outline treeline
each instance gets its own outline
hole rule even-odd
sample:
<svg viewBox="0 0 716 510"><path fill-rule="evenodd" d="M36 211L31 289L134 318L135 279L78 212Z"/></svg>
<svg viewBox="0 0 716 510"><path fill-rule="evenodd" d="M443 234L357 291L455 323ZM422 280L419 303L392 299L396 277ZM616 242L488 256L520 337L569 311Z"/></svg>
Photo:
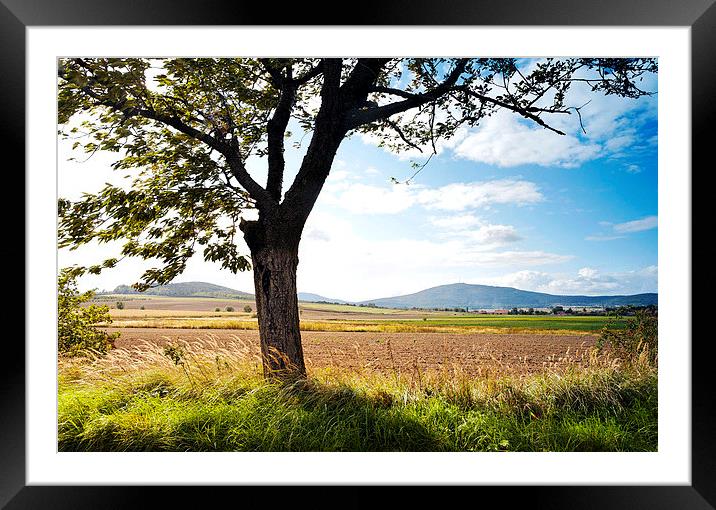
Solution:
<svg viewBox="0 0 716 510"><path fill-rule="evenodd" d="M626 316L635 316L639 312L643 311L650 315L658 315L658 305L637 306L631 305L622 306L611 308L605 308L605 314L613 315Z"/></svg>
<svg viewBox="0 0 716 510"><path fill-rule="evenodd" d="M636 315L640 311L645 311L646 313L656 315L658 311L657 305L630 305L615 307L607 307L599 309L580 307L573 307L565 308L559 305L550 309L520 308L514 307L506 311L508 315L562 315L585 316L605 316L609 315L632 316ZM496 310L480 310L470 309L466 307L436 307L428 308L412 307L411 310L420 311L457 312L484 314L496 313ZM366 304L361 306L375 306Z"/></svg>
<svg viewBox="0 0 716 510"><path fill-rule="evenodd" d="M605 316L609 315L630 316L634 316L640 311L644 311L649 314L656 315L659 308L655 305L648 305L644 306L636 305L627 305L616 307L606 307L602 309L588 309L585 307L565 308L561 306L552 307L550 311L544 310L536 310L533 308L523 309L513 308L507 312L510 315L565 315L588 316Z"/></svg>

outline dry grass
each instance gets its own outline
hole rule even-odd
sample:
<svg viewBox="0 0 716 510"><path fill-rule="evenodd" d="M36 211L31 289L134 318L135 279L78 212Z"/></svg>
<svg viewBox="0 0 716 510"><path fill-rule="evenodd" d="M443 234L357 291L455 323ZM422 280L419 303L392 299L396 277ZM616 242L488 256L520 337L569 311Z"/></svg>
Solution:
<svg viewBox="0 0 716 510"><path fill-rule="evenodd" d="M59 360L59 450L64 451L525 451L654 451L656 447L656 371L643 358L628 366L612 356L591 351L588 366L574 365L526 377L487 372L478 377L466 374L457 367L425 371L416 364L413 371L392 370L388 374L376 372L369 365L355 370L309 367L309 379L288 387L265 381L256 351L238 336L228 343L205 337L173 344L170 351L149 342L126 349L117 349L105 357Z"/></svg>
<svg viewBox="0 0 716 510"><path fill-rule="evenodd" d="M86 383L112 380L116 375L138 374L147 370L157 369L186 375L187 368L191 376L209 384L225 372L254 372L258 375L262 374L261 357L256 344L237 335L231 335L227 338L203 334L192 340L165 338L167 343L159 344L155 341L137 341L132 346L113 350L103 356L99 354L82 358L60 357L58 361L58 373L60 380L71 380ZM387 369L378 370L369 362L348 369L338 366L315 365L309 357L305 358L309 376L318 378L326 383L346 384L358 381L378 380L386 377L399 385L442 387L477 383L482 384L497 380L509 380L513 382L533 378L535 374L517 370L492 355L492 364L478 368L476 372L468 372L456 362L438 368L421 366L419 358L414 359L411 367L407 370L405 363L397 363L389 339L387 345L393 364ZM542 364L542 375L550 377L593 370L617 371L624 365L624 361L606 350L601 351L583 346L582 350L549 356ZM167 344L181 349L185 361L184 368L172 361L166 354ZM635 362L630 364L630 369L652 370L644 353Z"/></svg>

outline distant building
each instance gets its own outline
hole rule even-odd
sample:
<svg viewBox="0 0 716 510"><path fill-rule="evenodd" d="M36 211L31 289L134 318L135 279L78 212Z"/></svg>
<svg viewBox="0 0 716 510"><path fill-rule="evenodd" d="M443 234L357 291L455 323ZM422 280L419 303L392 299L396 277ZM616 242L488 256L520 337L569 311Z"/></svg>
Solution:
<svg viewBox="0 0 716 510"><path fill-rule="evenodd" d="M507 315L509 314L509 310L503 309L499 309L497 310L493 310L492 313L494 314L503 315Z"/></svg>

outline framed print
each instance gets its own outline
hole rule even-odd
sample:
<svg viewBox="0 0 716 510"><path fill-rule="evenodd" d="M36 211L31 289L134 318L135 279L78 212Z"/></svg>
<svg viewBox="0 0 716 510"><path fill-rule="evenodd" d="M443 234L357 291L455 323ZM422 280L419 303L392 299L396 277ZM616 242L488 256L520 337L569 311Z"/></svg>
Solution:
<svg viewBox="0 0 716 510"><path fill-rule="evenodd" d="M1 503L12 509L52 504L72 508L138 505L147 486L160 485L166 498L186 497L180 485L221 486L223 491L268 485L381 485L460 485L471 491L509 491L526 504L555 508L712 508L716 505L713 402L707 343L692 329L702 303L692 293L693 234L708 215L695 213L700 180L712 131L716 10L711 1L578 3L509 1L496 7L459 2L446 8L430 2L363 5L349 19L316 21L308 10L225 3L205 6L156 0L130 9L113 2L1 0L5 152L25 154L25 346L9 342L2 390ZM92 280L133 256L164 264L126 276ZM239 276L217 280L191 259L194 254ZM84 299L93 304L63 324L63 307ZM142 167L134 180L115 180L103 171L110 167L123 171ZM92 245L97 240L123 243L119 257ZM73 179L63 177L79 153L86 164ZM162 372L126 373L141 359ZM75 291L76 280L105 288L84 294ZM89 365L73 357L84 348L100 361ZM455 173L452 181L430 175L431 166ZM507 288L511 297L483 297ZM414 108L416 117L394 116ZM247 244L237 252L234 235ZM76 328L66 338L57 329Z"/></svg>

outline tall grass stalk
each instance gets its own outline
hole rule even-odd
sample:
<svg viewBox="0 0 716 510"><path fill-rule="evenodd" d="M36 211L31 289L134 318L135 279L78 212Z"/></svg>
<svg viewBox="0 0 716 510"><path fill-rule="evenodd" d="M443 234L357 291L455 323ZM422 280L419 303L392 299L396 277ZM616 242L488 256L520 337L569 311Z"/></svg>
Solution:
<svg viewBox="0 0 716 510"><path fill-rule="evenodd" d="M379 374L367 368L354 370L311 369L309 379L287 384L265 381L260 362L248 345L239 340L230 346L216 342L182 343L182 363L176 363L157 346L147 343L92 359L61 359L59 363L58 446L62 451L655 451L657 446L657 394L656 371L645 356L626 364L604 353L592 352L587 367L575 367L529 376L489 374L471 378L455 366L438 371L422 371L415 362L416 373Z"/></svg>

